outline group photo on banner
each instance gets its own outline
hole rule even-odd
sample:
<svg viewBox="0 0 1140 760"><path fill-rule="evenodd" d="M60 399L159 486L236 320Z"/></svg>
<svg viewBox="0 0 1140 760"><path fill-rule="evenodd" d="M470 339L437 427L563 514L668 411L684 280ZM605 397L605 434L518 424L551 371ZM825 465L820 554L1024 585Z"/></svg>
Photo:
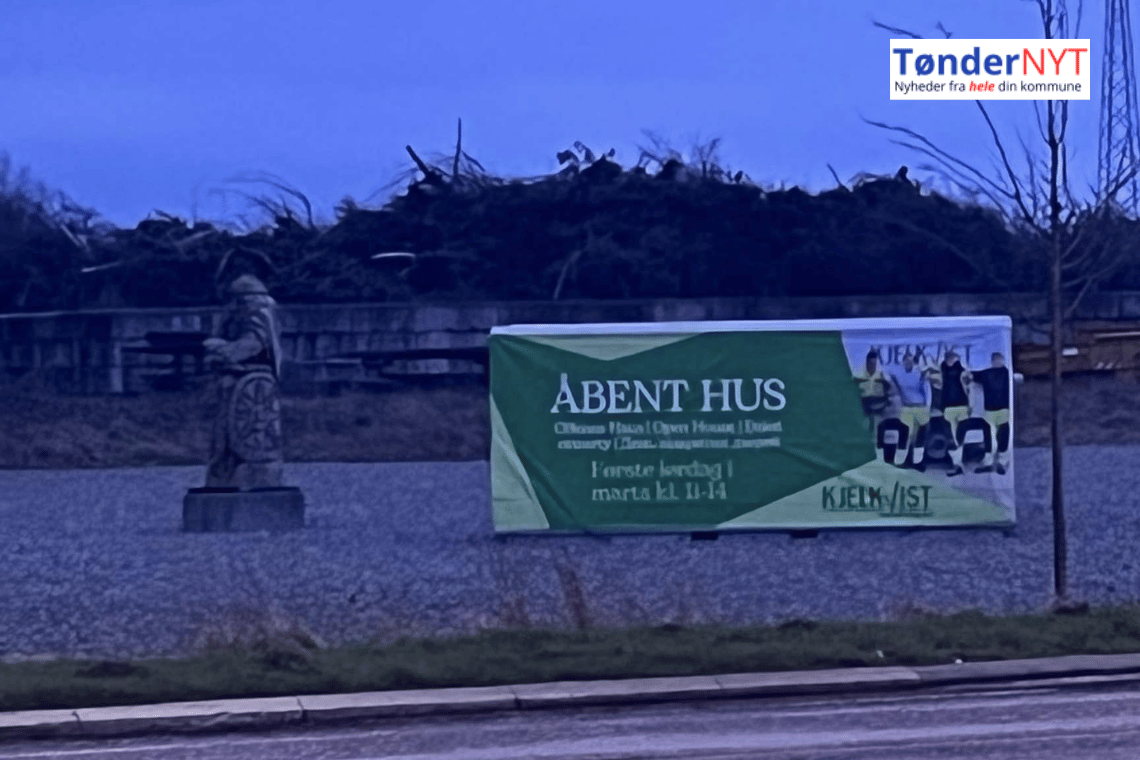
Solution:
<svg viewBox="0 0 1140 760"><path fill-rule="evenodd" d="M1011 351L1011 320L1006 316L771 322L705 322L608 325L520 325L495 328L490 335L492 448L491 465L493 520L497 532L646 532L930 526L1001 526L1015 523Z"/></svg>

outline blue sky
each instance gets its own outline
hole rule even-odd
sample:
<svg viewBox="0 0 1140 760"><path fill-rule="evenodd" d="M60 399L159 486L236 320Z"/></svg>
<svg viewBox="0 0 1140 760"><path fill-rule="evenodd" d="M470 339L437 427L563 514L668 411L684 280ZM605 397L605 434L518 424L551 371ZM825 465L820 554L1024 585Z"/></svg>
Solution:
<svg viewBox="0 0 1140 760"><path fill-rule="evenodd" d="M327 217L340 197L370 197L408 165L405 143L426 155L453 147L457 117L463 117L465 148L495 174L531 176L556 170L555 154L579 139L598 152L616 148L619 162L633 165L646 128L684 149L695 138L721 137L724 161L762 183L788 183L815 190L833 186L827 162L846 180L858 171L890 172L919 160L859 117L911 125L968 159L988 165L994 153L973 102L890 102L887 66L890 34L872 27L872 18L935 37L939 20L958 37L1024 38L1041 36L1035 5L1023 0L709 0L699 3L629 0L483 0L479 2L338 0L325 4L292 0L4 0L0 39L0 148L41 180L129 227L154 210L217 219L243 209L210 193L243 172L272 172L306 193ZM1073 107L1078 167L1095 167L1103 3L1090 0L1081 31L1093 40L1093 98ZM995 102L994 110L1012 140L1032 123L1030 104Z"/></svg>

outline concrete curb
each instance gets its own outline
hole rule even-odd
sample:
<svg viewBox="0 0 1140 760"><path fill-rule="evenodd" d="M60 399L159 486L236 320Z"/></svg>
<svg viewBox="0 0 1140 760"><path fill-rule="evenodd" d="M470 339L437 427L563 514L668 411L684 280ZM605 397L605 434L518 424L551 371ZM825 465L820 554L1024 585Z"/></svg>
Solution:
<svg viewBox="0 0 1140 760"><path fill-rule="evenodd" d="M1021 683L1053 679L1140 675L1140 654L1075 656L920 667L890 667L571 682L488 687L435 689L171 703L148 705L0 713L0 739L106 737L160 732L171 733L258 729L399 716L502 711L574 706L613 705L716 698L842 694L970 684Z"/></svg>
<svg viewBox="0 0 1140 760"><path fill-rule="evenodd" d="M913 668L920 678L922 685L933 686L996 681L1127 674L1140 672L1140 654L1122 654L1118 655L1080 655L1059 657L956 664Z"/></svg>

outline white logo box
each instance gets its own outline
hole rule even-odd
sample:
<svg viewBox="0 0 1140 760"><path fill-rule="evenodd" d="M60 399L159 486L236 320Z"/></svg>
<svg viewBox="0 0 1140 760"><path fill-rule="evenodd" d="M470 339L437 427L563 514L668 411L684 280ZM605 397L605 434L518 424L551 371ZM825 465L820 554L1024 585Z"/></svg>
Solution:
<svg viewBox="0 0 1140 760"><path fill-rule="evenodd" d="M890 100L1090 100L1093 62L1089 39L953 39L890 39Z"/></svg>

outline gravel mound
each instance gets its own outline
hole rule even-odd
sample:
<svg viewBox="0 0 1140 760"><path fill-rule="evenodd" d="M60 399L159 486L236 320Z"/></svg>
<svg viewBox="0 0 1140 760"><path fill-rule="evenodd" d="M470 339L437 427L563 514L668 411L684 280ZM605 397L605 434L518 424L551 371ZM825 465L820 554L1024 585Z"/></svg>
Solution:
<svg viewBox="0 0 1140 760"><path fill-rule="evenodd" d="M119 657L184 654L210 641L234 640L254 630L297 630L330 643L463 633L494 626L553 626L774 621L795 618L884 619L915 612L979 608L993 613L1043 610L1052 599L1048 450L1017 450L1018 525L1013 530L836 531L808 539L761 533L722 535L717 541L692 541L689 536L499 537L491 532L487 463L291 464L286 479L306 491L308 529L291 535L180 533L181 500L186 488L201 484L199 467L71 471L0 470L0 514L6 546L0 582L0 654L10 659L31 656ZM1066 459L1072 592L1093 604L1140 601L1140 498L1140 447L1070 447Z"/></svg>

